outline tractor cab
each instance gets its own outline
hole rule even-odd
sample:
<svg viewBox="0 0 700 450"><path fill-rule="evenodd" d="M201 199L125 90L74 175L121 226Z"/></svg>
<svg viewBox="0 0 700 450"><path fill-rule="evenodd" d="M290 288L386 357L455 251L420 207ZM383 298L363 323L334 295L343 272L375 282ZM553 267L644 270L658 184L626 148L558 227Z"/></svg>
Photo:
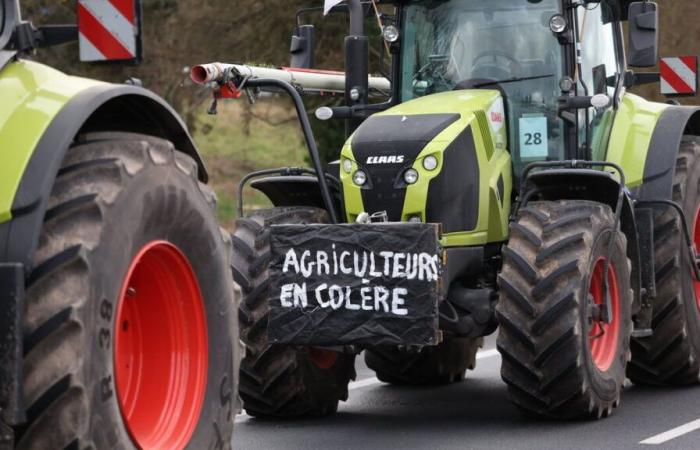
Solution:
<svg viewBox="0 0 700 450"><path fill-rule="evenodd" d="M503 120L507 129L507 147L513 159L514 173L519 174L526 165L534 161L584 158L586 152L597 153L604 147L619 77L624 67L620 28L612 8L608 2L590 2L585 6L563 9L561 0L496 0L485 2L477 0L456 0L446 1L424 0L400 4L398 21L401 33L395 94L399 102L447 91L473 89L496 89L502 94L504 110L489 110L488 120L498 128ZM592 96L597 94L607 95L610 99L606 106L562 113L561 97L565 95ZM581 66L576 68L574 46L577 42L581 47Z"/></svg>

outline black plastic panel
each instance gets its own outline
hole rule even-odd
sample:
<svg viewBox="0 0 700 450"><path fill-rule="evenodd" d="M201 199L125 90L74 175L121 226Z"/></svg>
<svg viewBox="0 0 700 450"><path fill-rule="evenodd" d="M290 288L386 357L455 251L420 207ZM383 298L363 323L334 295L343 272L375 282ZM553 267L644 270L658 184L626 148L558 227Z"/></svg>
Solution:
<svg viewBox="0 0 700 450"><path fill-rule="evenodd" d="M438 226L431 224L401 224L280 225L272 227L270 234L271 248L268 336L269 343L325 346L354 345L435 345L438 341L438 307L441 254L439 246Z"/></svg>
<svg viewBox="0 0 700 450"><path fill-rule="evenodd" d="M358 128L353 137L352 142L353 150L357 144L373 144L379 142L390 142L394 143L419 142L427 143L431 141L442 131L460 118L460 114L422 114L418 115L401 115L371 116Z"/></svg>
<svg viewBox="0 0 700 450"><path fill-rule="evenodd" d="M480 177L478 162L472 128L468 127L452 142L445 152L442 172L430 182L426 209L427 223L441 223L444 233L473 230L477 226L479 207Z"/></svg>

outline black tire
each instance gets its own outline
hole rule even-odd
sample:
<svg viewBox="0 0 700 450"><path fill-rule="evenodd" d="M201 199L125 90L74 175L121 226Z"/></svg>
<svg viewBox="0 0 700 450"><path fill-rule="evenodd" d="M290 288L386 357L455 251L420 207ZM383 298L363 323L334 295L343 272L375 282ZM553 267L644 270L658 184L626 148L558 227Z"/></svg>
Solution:
<svg viewBox="0 0 700 450"><path fill-rule="evenodd" d="M120 449L136 448L121 413L115 378L114 349L117 326L115 321L129 266L146 243L167 241L178 248L189 262L201 289L203 314L209 336L200 343L208 347L207 377L199 417L193 416L196 424L187 448L230 448L235 410L236 363L238 351L234 291L230 273L231 243L218 226L215 214L215 197L212 191L197 181L197 167L192 159L176 151L170 142L142 135L121 133L96 133L81 136L66 155L51 194L35 258L35 267L28 282L23 326L24 336L24 393L27 409L27 423L16 430L16 448L33 450L73 448ZM180 412L192 413L194 403ZM162 329L163 321L148 325Z"/></svg>
<svg viewBox="0 0 700 450"><path fill-rule="evenodd" d="M285 207L258 211L248 217L238 220L233 234L234 254L234 279L241 287L243 295L239 310L241 337L246 347L246 352L241 364L240 393L246 413L259 417L283 417L322 416L335 413L340 400L348 400L348 382L355 377L354 354L333 354L334 361L330 367L320 367L311 356L314 350L309 348L267 344L267 328L269 312L268 299L270 249L269 245L269 226L276 224L328 223L328 216L324 210L308 207Z"/></svg>
<svg viewBox="0 0 700 450"><path fill-rule="evenodd" d="M497 345L502 357L502 378L507 383L510 399L516 406L529 413L559 419L607 417L618 404L629 354L632 292L630 286L630 263L626 256L626 238L619 230L613 230L614 215L608 206L586 201L559 201L555 202L532 202L520 211L519 217L511 226L510 242L504 249L504 266L499 278L500 299L496 309L500 328ZM590 289L593 271L600 267L601 281L604 269L600 262L607 254L611 235L614 239L610 269L614 272L618 288L619 310L617 326L618 338L611 334L607 363L597 365L593 358L589 336L591 328L599 326L590 322Z"/></svg>
<svg viewBox="0 0 700 450"><path fill-rule="evenodd" d="M434 347L425 347L419 352L406 351L395 347L387 348L373 348L365 351L365 362L370 369L374 370L378 379L384 382L397 385L444 385L464 380L466 371L474 369L476 364L476 353L483 345L483 338L464 338L448 337L445 341Z"/></svg>
<svg viewBox="0 0 700 450"><path fill-rule="evenodd" d="M657 296L653 301L652 337L632 339L632 360L628 370L628 376L634 383L652 385L684 385L697 384L700 380L700 311L695 297L691 261L687 256L680 219L673 209L669 208L661 211L655 215L654 243ZM692 238L693 232L693 222L700 207L700 138L686 136L682 142L676 164L672 200L682 206L686 215Z"/></svg>

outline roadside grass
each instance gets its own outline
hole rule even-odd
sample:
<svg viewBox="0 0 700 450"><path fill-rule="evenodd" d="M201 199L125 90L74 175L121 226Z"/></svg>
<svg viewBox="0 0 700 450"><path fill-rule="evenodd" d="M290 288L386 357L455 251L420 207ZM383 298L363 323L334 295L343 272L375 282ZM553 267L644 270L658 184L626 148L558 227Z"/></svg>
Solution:
<svg viewBox="0 0 700 450"><path fill-rule="evenodd" d="M212 116L205 113L208 105L202 106L197 118L197 125L193 137L205 161L210 177L210 184L217 192L219 220L224 227L231 230L237 215L237 197L238 185L242 177L255 170L288 166L306 167L305 157L306 153L298 123L295 116L275 99L260 101L251 107L253 114L266 120L250 117L247 122L242 98L239 102L219 102L218 115ZM246 211L269 207L270 203L262 194L248 187L244 192L244 205Z"/></svg>

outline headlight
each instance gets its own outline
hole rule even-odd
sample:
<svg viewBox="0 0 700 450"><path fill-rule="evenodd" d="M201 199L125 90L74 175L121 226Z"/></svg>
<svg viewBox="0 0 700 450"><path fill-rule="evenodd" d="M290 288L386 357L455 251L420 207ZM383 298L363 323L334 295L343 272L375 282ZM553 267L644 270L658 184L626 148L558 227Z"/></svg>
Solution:
<svg viewBox="0 0 700 450"><path fill-rule="evenodd" d="M342 163L343 167L343 170L347 173L351 173L352 169L352 161L349 159L344 159Z"/></svg>
<svg viewBox="0 0 700 450"><path fill-rule="evenodd" d="M367 177L364 171L360 170L357 170L353 176L353 181L357 186L361 186L365 185L367 181Z"/></svg>
<svg viewBox="0 0 700 450"><path fill-rule="evenodd" d="M426 170L431 171L435 170L438 166L438 161L436 157L431 155L426 157L423 160L423 166Z"/></svg>
<svg viewBox="0 0 700 450"><path fill-rule="evenodd" d="M407 184L411 185L416 183L418 181L419 175L417 171L416 170L411 168L411 169L406 170L404 174L404 180Z"/></svg>

